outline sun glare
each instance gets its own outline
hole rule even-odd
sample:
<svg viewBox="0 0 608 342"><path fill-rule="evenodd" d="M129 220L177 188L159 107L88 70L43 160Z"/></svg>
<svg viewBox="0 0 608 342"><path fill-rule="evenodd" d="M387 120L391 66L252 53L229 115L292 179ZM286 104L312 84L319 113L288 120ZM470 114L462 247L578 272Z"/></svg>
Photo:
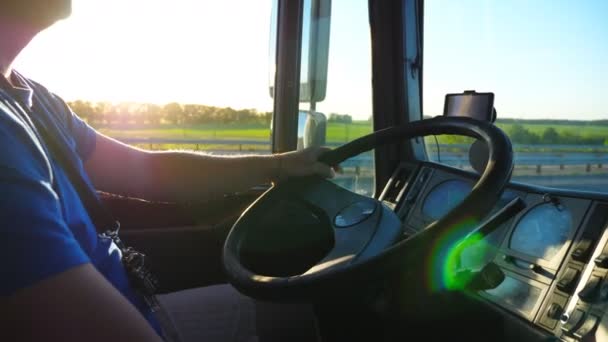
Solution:
<svg viewBox="0 0 608 342"><path fill-rule="evenodd" d="M41 82L68 100L84 99L95 101L126 101L164 103L172 101L244 108L270 109L272 103L268 93L268 71L264 66L268 65L268 50L270 11L271 1L176 1L108 0L102 1L74 0L73 15L40 34L21 55L15 68L30 77Z"/></svg>

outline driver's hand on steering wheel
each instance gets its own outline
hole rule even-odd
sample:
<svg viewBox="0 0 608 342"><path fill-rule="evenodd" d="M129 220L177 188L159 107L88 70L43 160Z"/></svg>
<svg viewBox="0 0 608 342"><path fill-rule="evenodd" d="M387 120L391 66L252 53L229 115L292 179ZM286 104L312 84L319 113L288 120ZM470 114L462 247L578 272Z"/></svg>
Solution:
<svg viewBox="0 0 608 342"><path fill-rule="evenodd" d="M329 166L319 161L318 160L320 155L330 150L329 148L323 147L309 147L302 150L282 153L274 155L277 160L277 169L275 181L282 181L292 177L296 177L312 175L318 175L325 178L333 178L336 172L341 172L339 165L333 166Z"/></svg>

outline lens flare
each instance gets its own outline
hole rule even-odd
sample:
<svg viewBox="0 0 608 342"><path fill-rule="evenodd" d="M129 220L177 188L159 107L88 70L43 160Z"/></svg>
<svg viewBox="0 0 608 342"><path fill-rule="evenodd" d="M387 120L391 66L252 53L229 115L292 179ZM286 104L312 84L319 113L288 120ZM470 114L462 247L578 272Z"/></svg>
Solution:
<svg viewBox="0 0 608 342"><path fill-rule="evenodd" d="M447 290L454 290L463 289L471 278L464 273L458 273L456 272L460 266L461 255L464 250L474 245L478 248L485 249L487 244L481 234L473 234L465 239L465 235L474 227L478 224L478 221L472 218L468 218L461 223L456 225L446 233L436 239L433 244L427 259L427 289L431 292L437 292Z"/></svg>

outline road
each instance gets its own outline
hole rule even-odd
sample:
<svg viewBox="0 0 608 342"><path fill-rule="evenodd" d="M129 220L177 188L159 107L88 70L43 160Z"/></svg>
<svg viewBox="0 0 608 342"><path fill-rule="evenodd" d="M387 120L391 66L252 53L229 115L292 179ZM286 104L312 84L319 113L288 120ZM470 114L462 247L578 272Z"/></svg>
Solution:
<svg viewBox="0 0 608 342"><path fill-rule="evenodd" d="M608 174L599 175L597 174L591 174L589 175L572 175L550 176L521 176L515 177L511 180L523 183L539 185L567 189L587 191L607 193L608 195Z"/></svg>
<svg viewBox="0 0 608 342"><path fill-rule="evenodd" d="M515 157L516 169L514 173L514 181L551 187L608 193L608 151L600 146L572 146L550 145L545 146L532 145L518 147L525 150L543 149L550 152L516 152ZM151 138L147 139L123 139L124 142L134 144L170 144L205 145L226 145L226 150L216 152L222 154L245 153L269 153L270 148L266 149L261 145L268 145L268 141L254 140L197 140L163 139ZM456 167L468 167L468 146L450 145L440 145L441 163ZM353 172L351 177L342 177L337 181L347 188L356 187L362 193L367 193L372 190L373 184L371 177L355 177ZM342 167L361 170L373 168L373 153L366 153L343 162ZM436 152L429 150L429 160L438 162ZM246 151L244 146L261 146L258 151ZM460 152L447 152L451 150L460 150ZM557 152L565 150L569 152Z"/></svg>

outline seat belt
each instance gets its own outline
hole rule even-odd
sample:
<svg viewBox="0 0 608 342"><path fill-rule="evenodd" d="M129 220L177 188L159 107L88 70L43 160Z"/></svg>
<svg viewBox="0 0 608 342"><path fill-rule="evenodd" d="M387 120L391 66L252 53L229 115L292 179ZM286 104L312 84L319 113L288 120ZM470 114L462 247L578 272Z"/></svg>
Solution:
<svg viewBox="0 0 608 342"><path fill-rule="evenodd" d="M77 167L75 161L70 158L71 151L55 137L62 133L55 121L45 120L38 116L26 105L21 102L19 96L13 92L13 88L4 77L0 77L0 88L10 94L22 110L25 117L22 117L31 129L38 135L38 139L45 143L48 150L61 166L78 194L97 231L100 238L110 238L120 250L122 255L121 260L128 276L131 285L144 300L159 321L167 342L179 342L179 336L169 316L161 306L155 294L158 288L158 280L150 271L145 262L145 255L124 244L118 235L120 228L120 222L116 220L108 209L100 199L95 191L86 181ZM54 113L50 110L53 106L47 100L33 91L35 104L41 107L49 113Z"/></svg>

